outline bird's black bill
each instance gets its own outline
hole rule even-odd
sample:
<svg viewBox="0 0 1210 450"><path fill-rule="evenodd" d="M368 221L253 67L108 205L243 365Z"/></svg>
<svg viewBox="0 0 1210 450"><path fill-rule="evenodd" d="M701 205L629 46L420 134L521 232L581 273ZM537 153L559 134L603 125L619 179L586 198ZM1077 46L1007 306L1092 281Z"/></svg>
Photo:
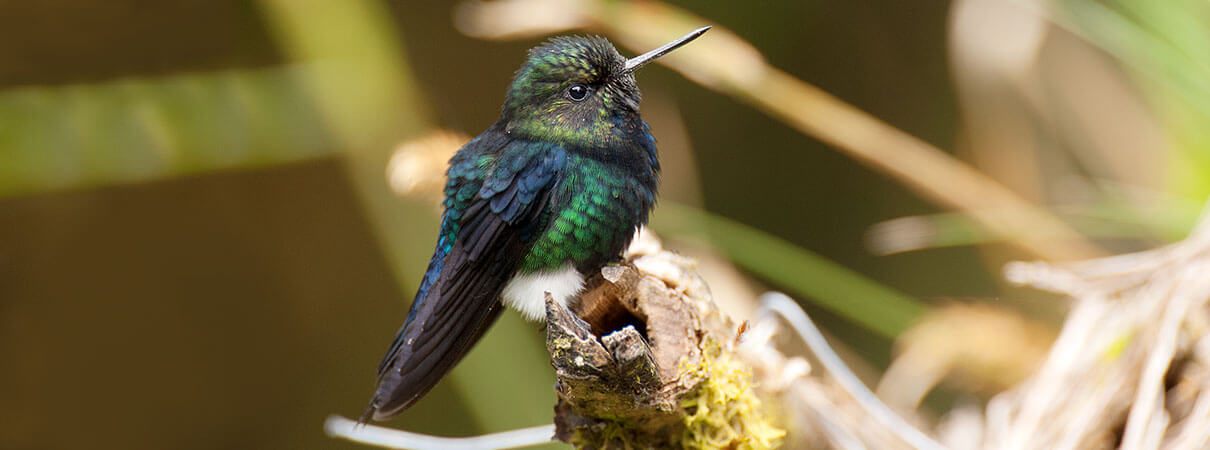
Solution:
<svg viewBox="0 0 1210 450"><path fill-rule="evenodd" d="M699 37L711 28L711 26L704 26L693 31L656 49L630 59L625 62L623 71L627 73L634 71L656 59L669 53Z"/></svg>

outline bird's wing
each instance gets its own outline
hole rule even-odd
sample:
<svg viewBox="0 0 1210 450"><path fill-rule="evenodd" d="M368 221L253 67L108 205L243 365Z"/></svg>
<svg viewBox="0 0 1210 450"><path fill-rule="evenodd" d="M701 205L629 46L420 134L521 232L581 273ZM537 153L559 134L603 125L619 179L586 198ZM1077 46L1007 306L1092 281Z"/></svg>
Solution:
<svg viewBox="0 0 1210 450"><path fill-rule="evenodd" d="M566 157L561 149L534 143L510 141L503 146L516 146L496 152L466 147L450 162L451 189L447 189L446 212L437 251L408 317L379 368L379 384L367 414L378 420L385 420L404 410L428 392L469 350L498 316L503 308L497 297L532 245L553 185ZM464 170L466 164L490 166L489 170ZM470 174L467 180L454 181L462 173ZM487 145L476 140L467 145Z"/></svg>

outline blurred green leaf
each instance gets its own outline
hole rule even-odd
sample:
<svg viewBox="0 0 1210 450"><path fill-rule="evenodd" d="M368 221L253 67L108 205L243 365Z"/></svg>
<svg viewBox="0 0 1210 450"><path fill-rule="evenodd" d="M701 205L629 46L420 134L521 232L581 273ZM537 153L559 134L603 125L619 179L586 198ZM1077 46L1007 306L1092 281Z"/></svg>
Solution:
<svg viewBox="0 0 1210 450"><path fill-rule="evenodd" d="M695 208L665 202L658 208L652 226L658 231L671 235L698 234L705 232L711 245L744 268L763 278L782 286L797 296L811 301L884 337L894 339L928 308L916 300L782 239L726 218Z"/></svg>
<svg viewBox="0 0 1210 450"><path fill-rule="evenodd" d="M0 196L152 180L212 170L262 166L296 161L332 153L336 148L298 80L310 69L305 66L289 66L280 68L195 74L152 79L135 79L56 87L27 87L0 91L0 162Z"/></svg>
<svg viewBox="0 0 1210 450"><path fill-rule="evenodd" d="M1169 166L1174 193L1200 199L1210 195L1210 128L1205 125L1210 122L1210 25L1210 3L1198 0L1120 0L1107 2L1088 0L1059 0L1056 20L1119 59L1141 79L1151 101L1175 139L1176 159Z"/></svg>

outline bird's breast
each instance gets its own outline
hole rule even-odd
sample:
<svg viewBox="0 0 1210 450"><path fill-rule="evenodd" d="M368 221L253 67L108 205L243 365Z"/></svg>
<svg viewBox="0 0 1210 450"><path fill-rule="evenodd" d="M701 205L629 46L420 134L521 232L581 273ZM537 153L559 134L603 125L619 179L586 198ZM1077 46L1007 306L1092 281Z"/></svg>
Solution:
<svg viewBox="0 0 1210 450"><path fill-rule="evenodd" d="M627 174L605 164L587 158L569 157L568 163L554 192L542 226L529 252L519 268L522 273L551 271L571 262L581 273L590 273L604 264L617 259L639 225L645 222L654 196L654 192Z"/></svg>

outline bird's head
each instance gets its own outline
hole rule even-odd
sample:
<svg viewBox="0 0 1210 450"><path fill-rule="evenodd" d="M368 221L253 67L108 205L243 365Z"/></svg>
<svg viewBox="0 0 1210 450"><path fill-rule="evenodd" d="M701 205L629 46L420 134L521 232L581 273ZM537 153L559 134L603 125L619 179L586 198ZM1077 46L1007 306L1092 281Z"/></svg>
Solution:
<svg viewBox="0 0 1210 450"><path fill-rule="evenodd" d="M528 59L518 72L508 90L502 116L506 131L511 135L537 140L543 140L583 146L608 145L610 141L631 132L636 123L641 123L638 116L640 96L634 77L634 70L700 36L710 27L704 27L646 54L630 59L623 58L608 40L598 36L573 36L557 37L529 51Z"/></svg>

